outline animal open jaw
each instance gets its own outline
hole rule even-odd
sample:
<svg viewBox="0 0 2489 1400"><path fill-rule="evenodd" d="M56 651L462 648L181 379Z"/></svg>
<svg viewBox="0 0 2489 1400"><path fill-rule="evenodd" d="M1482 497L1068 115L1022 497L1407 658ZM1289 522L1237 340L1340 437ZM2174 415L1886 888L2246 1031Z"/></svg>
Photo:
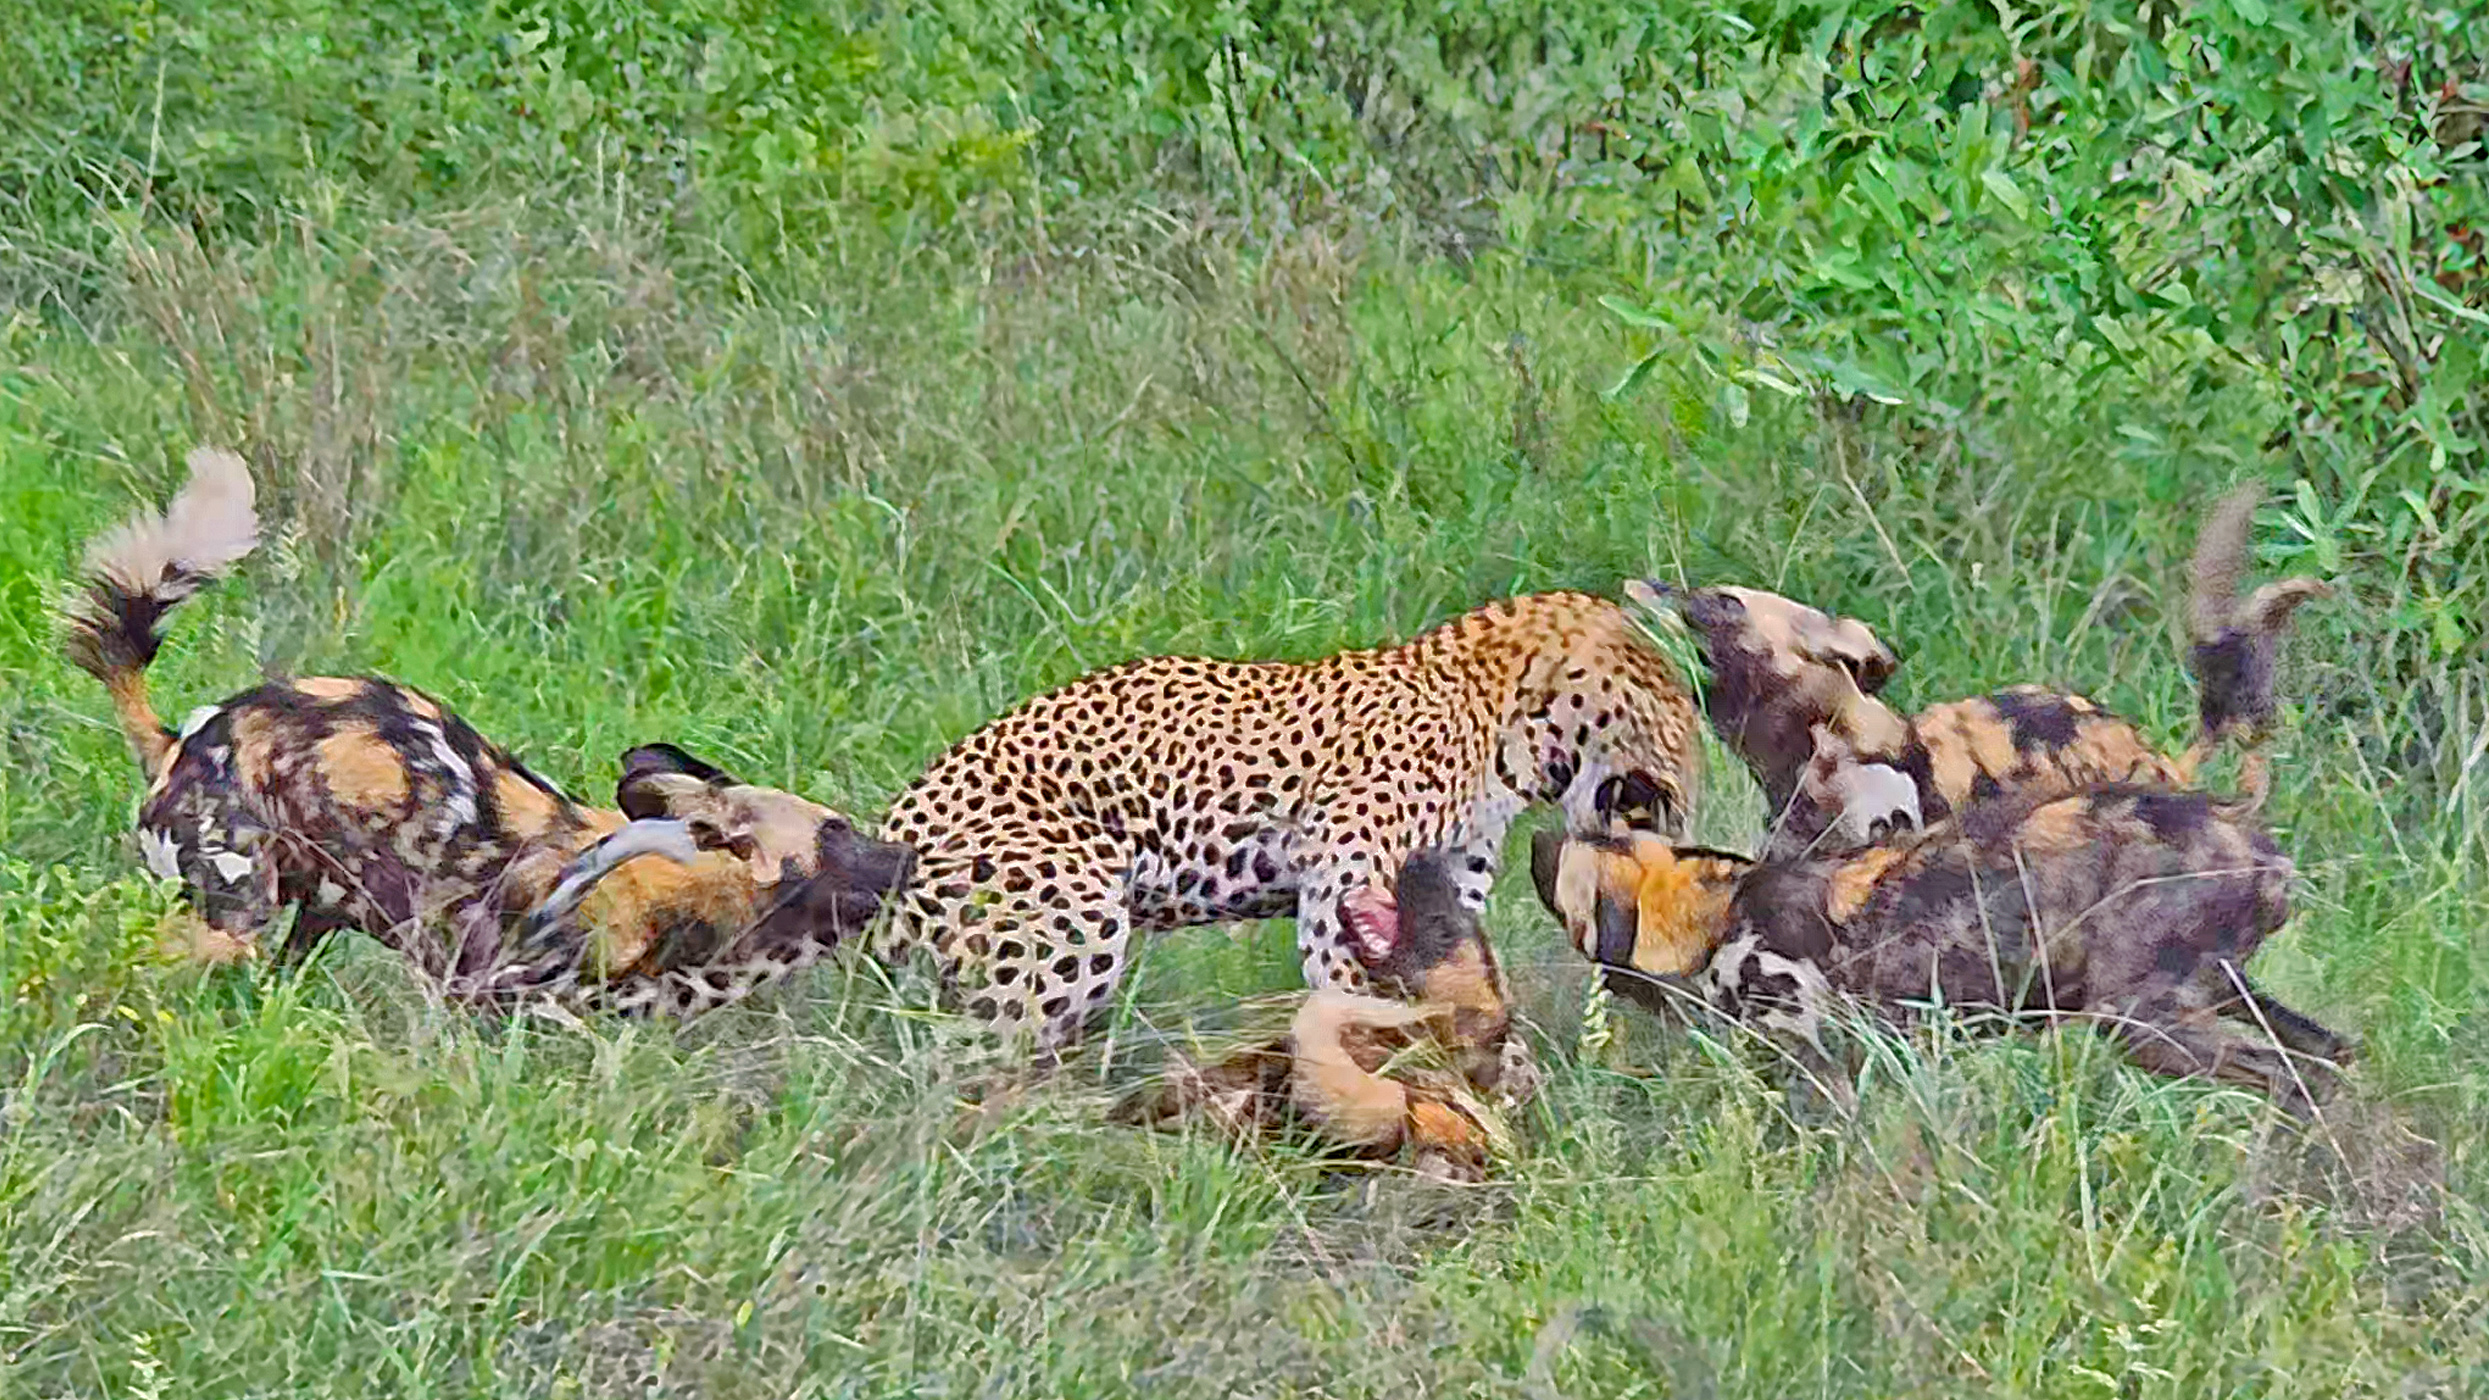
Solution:
<svg viewBox="0 0 2489 1400"><path fill-rule="evenodd" d="M1405 1000L1321 988L1299 1002L1285 1038L1248 1045L1206 1066L1177 1057L1160 1083L1124 1101L1114 1112L1119 1121L1165 1123L1206 1115L1232 1131L1251 1137L1293 1118L1335 1145L1370 1157L1411 1153L1420 1169L1476 1180L1498 1131L1480 1096L1499 1091L1517 1100L1531 1088L1505 1072L1511 1021L1505 992L1479 917L1454 877L1460 856L1432 848L1409 857L1391 889L1362 888L1343 900L1362 955L1370 957L1377 987Z"/></svg>

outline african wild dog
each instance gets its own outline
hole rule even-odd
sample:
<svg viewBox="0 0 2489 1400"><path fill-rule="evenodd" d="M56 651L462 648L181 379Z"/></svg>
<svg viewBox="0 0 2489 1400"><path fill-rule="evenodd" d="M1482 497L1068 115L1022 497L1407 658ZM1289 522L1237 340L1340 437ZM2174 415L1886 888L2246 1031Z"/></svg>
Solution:
<svg viewBox="0 0 2489 1400"><path fill-rule="evenodd" d="M661 1000L668 978L703 973L718 949L773 916L779 936L820 943L861 925L908 872L912 852L859 834L838 814L785 792L742 784L667 744L628 753L616 811L581 806L421 692L378 678L315 678L267 683L195 712L177 736L158 722L144 682L168 612L247 555L258 538L252 481L240 456L203 448L189 457L190 479L161 517L143 513L90 547L84 595L65 620L68 656L106 686L148 785L137 832L149 868L180 883L191 912L182 942L203 962L248 956L283 907L298 910L285 950L298 951L338 928L358 928L400 951L451 987L475 994L513 988L508 939L515 923L560 886L566 902L535 922L532 975L553 985L582 973L633 1002ZM623 863L643 850L668 857Z"/></svg>
<svg viewBox="0 0 2489 1400"><path fill-rule="evenodd" d="M1823 1015L1836 995L1854 998L1890 1021L1907 1021L1916 1002L2093 1021L2118 1039L2134 1062L2164 1075L2208 1074L2261 1089L2294 1113L2306 1113L2350 1048L2341 1037L2252 987L2242 965L2287 918L2291 865L2267 835L2206 794L2113 784L2066 795L2005 797L1972 804L1947 823L1852 854L1751 861L1714 851L1674 849L1655 839L1541 837L1532 857L1538 894L1584 954L1611 970L1609 986L1649 1002L1677 981L1723 1012L1753 1020L1820 1064Z"/></svg>
<svg viewBox="0 0 2489 1400"><path fill-rule="evenodd" d="M1312 992L1301 1002L1287 1035L1202 1068L1176 1056L1160 1083L1126 1100L1114 1113L1123 1122L1165 1123L1204 1114L1241 1137L1268 1133L1293 1117L1332 1143L1373 1158L1409 1151L1422 1173L1466 1179L1482 1176L1492 1131L1475 1094L1500 1088L1524 1097L1528 1087L1505 1082L1502 1048L1511 1024L1503 984L1479 917L1461 898L1445 851L1430 848L1405 861L1392 894L1364 886L1343 897L1342 915L1379 993L1402 1000L1331 990ZM1442 1067L1396 1061L1412 1050L1433 1051Z"/></svg>
<svg viewBox="0 0 2489 1400"><path fill-rule="evenodd" d="M1752 769L1777 817L1772 845L1774 852L1855 849L1873 840L1880 826L1908 827L1936 822L1971 800L2010 794L2061 794L2102 782L2186 788L2224 742L2238 740L2248 749L2240 777L2248 814L2261 803L2269 781L2259 746L2274 716L2273 671L2280 635L2295 607L2330 590L2316 579L2292 578L2238 597L2259 490L2249 486L2222 499L2208 516L2193 559L2189 619L2199 696L2199 732L2184 754L2167 756L2130 723L2082 697L2027 685L1939 705L1906 719L1874 696L1898 663L1867 627L1766 592L1727 586L1683 590L1647 583L1635 593L1648 607L1671 600L1691 628L1711 675L1703 697L1713 729ZM1810 765L1820 730L1844 742L1858 761L1826 767Z"/></svg>

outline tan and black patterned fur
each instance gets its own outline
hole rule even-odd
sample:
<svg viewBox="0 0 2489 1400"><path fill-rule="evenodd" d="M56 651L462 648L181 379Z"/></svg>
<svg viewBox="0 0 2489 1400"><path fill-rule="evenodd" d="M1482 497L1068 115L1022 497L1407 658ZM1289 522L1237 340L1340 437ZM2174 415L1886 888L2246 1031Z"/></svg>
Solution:
<svg viewBox="0 0 2489 1400"><path fill-rule="evenodd" d="M1300 1122L1328 1142L1370 1159L1407 1153L1423 1172L1464 1179L1482 1176L1491 1135L1475 1095L1499 1087L1510 1020L1506 991L1477 912L1461 898L1452 853L1430 849L1405 861L1392 894L1364 887L1352 892L1342 915L1373 964L1375 990L1400 1001L1336 990L1313 991L1302 1001L1286 1036L1199 1067L1178 1055L1159 1083L1125 1100L1114 1112L1118 1121L1163 1125L1204 1117L1241 1136L1254 1137ZM1410 1051L1431 1052L1432 1064L1415 1063Z"/></svg>
<svg viewBox="0 0 2489 1400"><path fill-rule="evenodd" d="M314 678L267 683L195 712L177 735L157 720L144 682L166 613L248 552L257 535L251 481L239 456L207 448L191 456L191 479L162 517L142 516L98 542L88 555L86 592L65 622L70 658L104 682L147 781L137 835L150 869L180 883L194 917L184 939L192 957L216 962L251 955L284 908L297 912L286 950L300 950L337 929L358 929L399 950L450 988L481 994L588 979L644 1004L664 1000L667 976L714 970L715 954L772 912L804 908L821 918L806 936L825 942L863 921L907 871L906 850L855 833L842 816L788 793L741 784L669 745L649 745L626 756L618 811L580 805L421 691L380 678ZM525 930L525 959L514 962L521 922L605 841L651 848L629 818L663 813L684 839L667 859L607 860L562 909Z"/></svg>
<svg viewBox="0 0 2489 1400"><path fill-rule="evenodd" d="M1672 851L1652 842L1543 837L1532 864L1541 897L1587 956L1621 972L1610 984L1652 999L1671 982L1820 1056L1825 1012L1846 997L1897 1023L1934 998L1956 1007L2092 1022L2118 1039L2135 1063L2165 1075L2203 1074L2260 1089L2294 1112L2306 1113L2350 1048L2341 1037L2251 986L2243 965L2287 917L2291 865L2268 836L2206 794L2115 784L2068 795L2007 797L1973 804L1950 823L1850 854L1747 862L1712 851Z"/></svg>
<svg viewBox="0 0 2489 1400"><path fill-rule="evenodd" d="M1650 584L1639 597L1673 603L1695 636L1711 674L1704 701L1713 729L1752 769L1776 813L1774 851L1856 849L1884 829L1936 823L1970 802L2008 795L2064 793L2107 782L2186 787L2226 741L2245 745L2240 812L2253 813L2269 783L2259 746L2274 714L2274 664L2280 636L2296 606L2328 592L2316 579L2290 579L2238 597L2258 491L2249 487L2224 498L2210 513L2193 558L2189 620L2200 713L2199 732L2185 752L2167 754L2131 723L2082 696L2025 684L1900 715L1875 696L1897 663L1866 626L1760 590L1726 587L1681 590ZM1828 737L1842 750L1817 764L1818 740Z"/></svg>

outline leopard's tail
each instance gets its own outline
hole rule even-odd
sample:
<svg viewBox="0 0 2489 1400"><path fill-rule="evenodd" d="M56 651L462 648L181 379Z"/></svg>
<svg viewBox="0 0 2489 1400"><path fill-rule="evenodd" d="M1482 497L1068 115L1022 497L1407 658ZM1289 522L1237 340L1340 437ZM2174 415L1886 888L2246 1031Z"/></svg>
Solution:
<svg viewBox="0 0 2489 1400"><path fill-rule="evenodd" d="M2237 741L2243 748L2238 808L2249 815L2261 806L2270 788L2269 766L2262 749L2276 712L2274 690L2279 642L2294 611L2305 602L2330 595L2331 586L2315 578L2297 577L2266 584L2241 597L2240 586L2249 564L2252 519L2263 492L2251 484L2223 497L2208 514L2191 563L2189 622L2191 667L2198 683L2199 731L2180 763L2188 780L2228 742Z"/></svg>
<svg viewBox="0 0 2489 1400"><path fill-rule="evenodd" d="M259 535L252 480L243 458L226 449L202 447L189 454L189 479L162 514L143 511L91 543L85 559L82 591L64 617L64 647L70 661L101 681L110 694L123 731L150 783L160 776L173 742L150 703L144 673L162 645L162 623L169 612L229 569L255 547Z"/></svg>

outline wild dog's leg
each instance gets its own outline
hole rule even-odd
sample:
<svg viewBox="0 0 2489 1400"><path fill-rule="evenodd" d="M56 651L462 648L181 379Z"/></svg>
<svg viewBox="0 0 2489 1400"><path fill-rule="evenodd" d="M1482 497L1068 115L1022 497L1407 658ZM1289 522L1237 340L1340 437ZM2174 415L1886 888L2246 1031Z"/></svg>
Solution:
<svg viewBox="0 0 2489 1400"><path fill-rule="evenodd" d="M2260 1035L2245 1035L2224 1020L2214 1006L2190 988L2176 987L2146 995L2107 1016L2106 1023L2138 1066L2170 1077L2206 1076L2261 1091L2294 1117L2310 1117L2315 1101L2331 1088L2331 1074L2322 1067L2304 1062L2295 1069L2285 1052Z"/></svg>
<svg viewBox="0 0 2489 1400"><path fill-rule="evenodd" d="M1092 1018L1103 1012L1129 961L1132 924L1124 875L1131 857L1102 831L1092 831L1058 850L1041 853L949 853L921 856L912 885L900 901L896 918L911 926L884 939L885 948L921 944L934 950L944 983L955 990L968 1015L1008 1042L1032 1039L1041 1055L1054 1053L1074 1041Z"/></svg>
<svg viewBox="0 0 2489 1400"><path fill-rule="evenodd" d="M2234 995L2221 1006L2223 1014L2262 1029L2266 1029L2290 1051L2340 1064L2347 1063L2356 1052L2349 1039L2276 999L2242 974L2239 980L2246 990L2244 1000Z"/></svg>

